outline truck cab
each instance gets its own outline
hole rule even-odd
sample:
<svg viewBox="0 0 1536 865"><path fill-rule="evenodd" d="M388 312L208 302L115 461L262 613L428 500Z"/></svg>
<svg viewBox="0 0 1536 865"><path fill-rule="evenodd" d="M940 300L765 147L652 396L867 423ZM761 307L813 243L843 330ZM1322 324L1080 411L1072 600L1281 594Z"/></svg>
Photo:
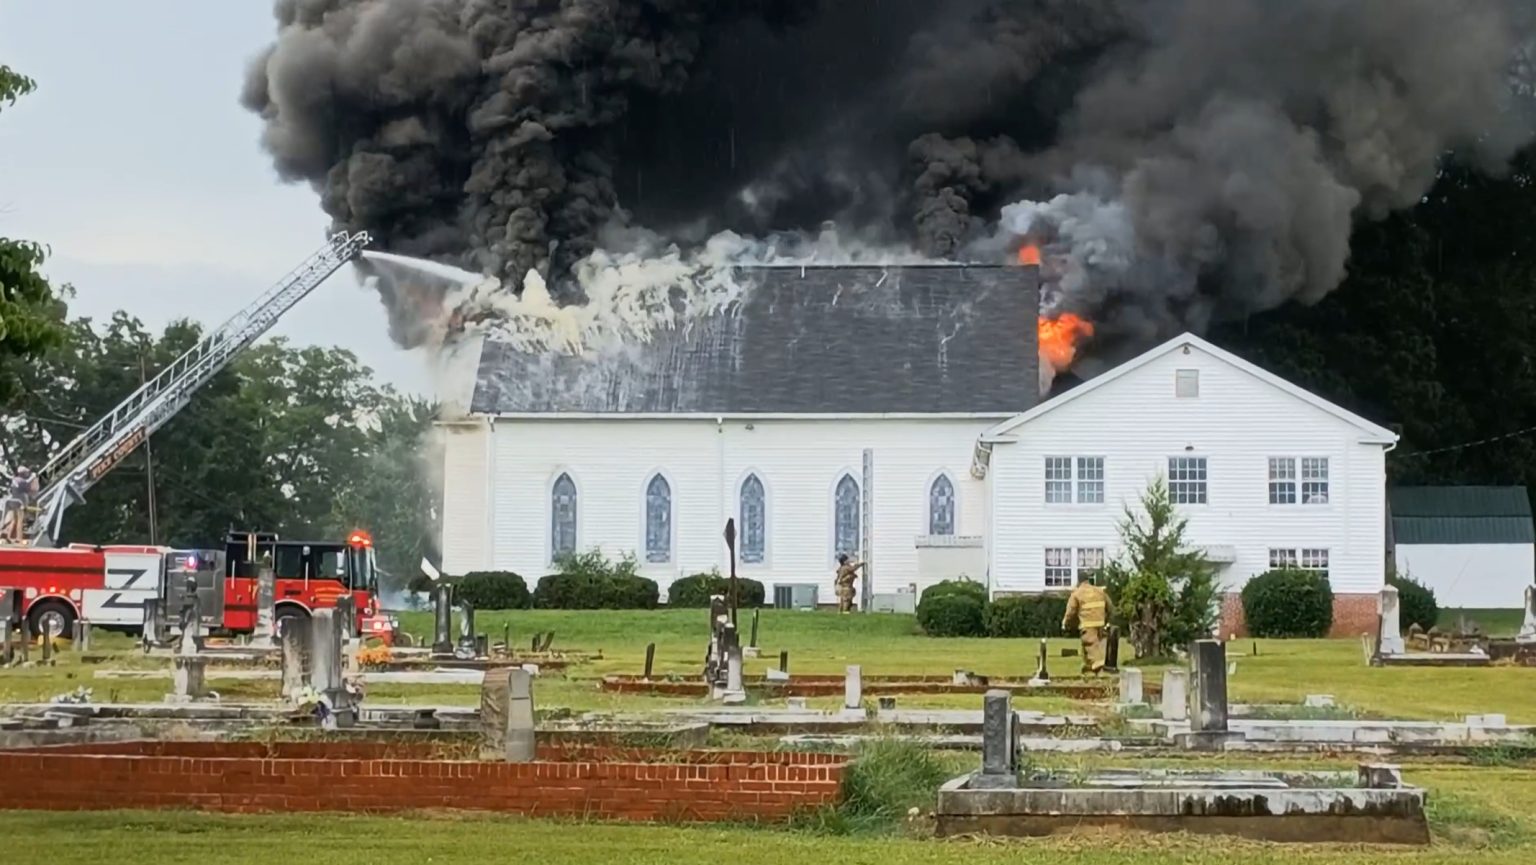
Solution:
<svg viewBox="0 0 1536 865"><path fill-rule="evenodd" d="M262 564L271 564L275 578L275 613L277 620L309 616L314 609L335 608L337 597L352 596L357 608L358 635L391 641L395 623L379 609L379 573L371 537L365 532L353 531L344 542L284 540L273 533L251 532L229 532L223 553L225 585L224 629L237 632L255 631L257 613L257 580Z"/></svg>

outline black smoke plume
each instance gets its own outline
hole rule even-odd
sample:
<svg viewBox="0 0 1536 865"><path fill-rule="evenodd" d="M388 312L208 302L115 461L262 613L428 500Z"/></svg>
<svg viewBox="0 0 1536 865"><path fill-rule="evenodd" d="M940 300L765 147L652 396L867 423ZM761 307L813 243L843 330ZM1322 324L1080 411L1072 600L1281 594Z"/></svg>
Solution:
<svg viewBox="0 0 1536 865"><path fill-rule="evenodd" d="M1531 15L1515 0L277 0L277 42L252 64L243 102L265 119L264 141L283 177L312 183L338 227L371 230L384 250L430 258L496 276L514 287L530 267L548 276L558 295L576 263L626 227L688 245L728 228L748 235L807 230L835 220L846 235L951 259L1000 260L1026 235L1045 247L1051 305L1087 314L1110 341L1134 345L1218 318L1319 299L1342 280L1352 223L1417 203L1452 150L1499 169L1532 130L1519 77L1530 48ZM423 298L384 287L397 340L418 342Z"/></svg>

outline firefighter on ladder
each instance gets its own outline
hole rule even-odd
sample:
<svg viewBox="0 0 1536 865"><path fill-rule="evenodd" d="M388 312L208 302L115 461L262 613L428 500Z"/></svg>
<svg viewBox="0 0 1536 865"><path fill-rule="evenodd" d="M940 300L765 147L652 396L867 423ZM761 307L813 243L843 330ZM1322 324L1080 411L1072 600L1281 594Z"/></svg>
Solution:
<svg viewBox="0 0 1536 865"><path fill-rule="evenodd" d="M37 475L25 466L21 466L11 480L7 496L4 502L3 529L0 529L0 540L6 543L22 544L26 542L25 532L26 514L32 508L34 499L41 487Z"/></svg>
<svg viewBox="0 0 1536 865"><path fill-rule="evenodd" d="M1097 675L1103 670L1105 663L1105 648L1103 638L1111 600L1107 592L1092 583L1090 573L1084 571L1079 578L1079 584L1070 596L1061 627L1066 631L1072 621L1076 619L1080 635L1083 657L1082 672Z"/></svg>

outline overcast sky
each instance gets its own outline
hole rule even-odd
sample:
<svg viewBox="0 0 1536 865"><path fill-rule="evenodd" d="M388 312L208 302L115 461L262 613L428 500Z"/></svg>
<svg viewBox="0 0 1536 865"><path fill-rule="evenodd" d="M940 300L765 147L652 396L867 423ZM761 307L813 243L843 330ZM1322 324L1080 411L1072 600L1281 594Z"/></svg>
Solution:
<svg viewBox="0 0 1536 865"><path fill-rule="evenodd" d="M73 283L78 293L72 312L102 319L123 308L157 329L175 317L191 317L213 326L238 310L323 244L328 224L309 186L282 184L259 145L260 122L237 103L246 64L276 33L269 0L0 0L0 62L37 80L39 91L0 113L0 236L32 239L53 248L47 272L55 281ZM293 310L273 331L299 343L350 348L384 380L413 391L426 391L428 378L420 359L391 346L381 306L346 267Z"/></svg>

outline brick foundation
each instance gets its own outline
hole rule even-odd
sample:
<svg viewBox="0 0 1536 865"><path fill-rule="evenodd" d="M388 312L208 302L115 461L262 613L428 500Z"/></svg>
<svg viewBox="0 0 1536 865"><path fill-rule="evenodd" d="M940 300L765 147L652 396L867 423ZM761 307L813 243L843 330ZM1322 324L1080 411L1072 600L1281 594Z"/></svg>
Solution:
<svg viewBox="0 0 1536 865"><path fill-rule="evenodd" d="M1334 638L1358 637L1362 633L1375 633L1377 628L1379 594L1335 594L1333 602L1333 622L1329 637ZM1224 638L1234 633L1241 637L1247 635L1241 598L1238 593L1227 593L1222 596L1220 634Z"/></svg>
<svg viewBox="0 0 1536 865"><path fill-rule="evenodd" d="M124 808L187 808L231 812L340 811L370 813L436 809L495 811L541 816L572 816L644 821L772 821L838 801L847 759L841 755L713 751L659 752L622 749L540 747L539 762L523 764L432 759L432 744L330 743L131 742L57 747L0 752L0 777L25 780L26 796L0 797L0 809L85 810Z"/></svg>

